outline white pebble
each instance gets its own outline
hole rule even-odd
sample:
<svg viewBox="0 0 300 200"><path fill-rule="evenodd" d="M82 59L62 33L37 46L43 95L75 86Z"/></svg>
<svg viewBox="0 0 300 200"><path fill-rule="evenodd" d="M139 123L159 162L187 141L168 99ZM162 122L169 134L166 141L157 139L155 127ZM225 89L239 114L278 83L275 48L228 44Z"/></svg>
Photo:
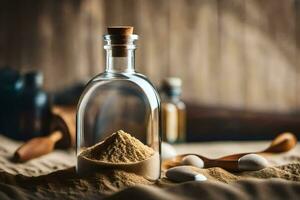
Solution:
<svg viewBox="0 0 300 200"><path fill-rule="evenodd" d="M173 146L165 142L162 142L161 147L161 152L162 156L161 154L163 160L170 159L176 157L177 153Z"/></svg>
<svg viewBox="0 0 300 200"><path fill-rule="evenodd" d="M198 173L195 177L195 181L206 181L207 179L205 175L204 177L204 175L199 173L199 175Z"/></svg>
<svg viewBox="0 0 300 200"><path fill-rule="evenodd" d="M208 179L202 174L198 173L194 171L188 166L176 166L178 167L174 167L168 170L167 170L166 174L167 178L175 182L179 182L194 181L205 181Z"/></svg>
<svg viewBox="0 0 300 200"><path fill-rule="evenodd" d="M181 161L181 164L184 165L189 165L194 166L199 168L203 168L204 167L204 163L202 159L197 156L193 155L189 155L185 156Z"/></svg>
<svg viewBox="0 0 300 200"><path fill-rule="evenodd" d="M268 161L263 157L259 155L255 154L248 154L242 157L238 160L238 164L239 170L246 171L254 171L262 169L268 166Z"/></svg>

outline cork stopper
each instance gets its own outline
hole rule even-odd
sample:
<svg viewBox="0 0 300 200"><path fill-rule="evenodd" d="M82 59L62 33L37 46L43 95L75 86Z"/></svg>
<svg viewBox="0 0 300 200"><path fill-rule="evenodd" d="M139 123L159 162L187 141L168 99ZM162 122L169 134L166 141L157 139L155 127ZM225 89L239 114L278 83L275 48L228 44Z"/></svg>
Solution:
<svg viewBox="0 0 300 200"><path fill-rule="evenodd" d="M111 35L132 35L133 33L133 27L131 26L111 26L107 28L108 34Z"/></svg>
<svg viewBox="0 0 300 200"><path fill-rule="evenodd" d="M128 47L127 45L131 42L133 45L133 40L137 39L137 35L134 35L133 32L133 27L131 26L111 26L107 28L108 35L106 35L103 37L109 40L110 40L110 44L114 45L113 49L112 50L112 56L115 57L127 57L128 55Z"/></svg>

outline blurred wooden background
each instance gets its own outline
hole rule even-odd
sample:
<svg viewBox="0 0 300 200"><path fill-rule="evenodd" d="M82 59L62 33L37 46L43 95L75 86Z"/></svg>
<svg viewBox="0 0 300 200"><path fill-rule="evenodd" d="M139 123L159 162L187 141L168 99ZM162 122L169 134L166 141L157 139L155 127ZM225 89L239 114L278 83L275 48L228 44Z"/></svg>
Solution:
<svg viewBox="0 0 300 200"><path fill-rule="evenodd" d="M68 86L79 80L85 81L103 70L104 60L102 36L107 25L134 25L136 33L140 35L139 47L137 53L137 69L148 76L155 84L159 84L160 80L167 76L180 76L184 82L184 99L202 104L268 111L292 111L300 107L300 65L299 61L300 29L300 5L298 0L112 0L108 1L102 0L41 0L1 0L0 5L0 66L9 65L16 68L25 70L33 68L40 69L44 72L47 90L54 90Z"/></svg>

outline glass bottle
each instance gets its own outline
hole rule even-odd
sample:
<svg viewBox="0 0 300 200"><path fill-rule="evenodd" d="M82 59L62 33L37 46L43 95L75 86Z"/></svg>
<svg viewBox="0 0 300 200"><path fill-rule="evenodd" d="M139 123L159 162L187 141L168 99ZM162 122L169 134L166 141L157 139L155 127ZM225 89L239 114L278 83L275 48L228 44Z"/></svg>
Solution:
<svg viewBox="0 0 300 200"><path fill-rule="evenodd" d="M135 51L136 47L135 42L139 37L133 33L133 27L108 27L108 34L104 36L105 43L104 48L106 51L106 64L104 72L96 76L88 82L78 104L77 115L77 172L83 175L89 168L80 163L80 154L86 149L100 142L118 130L123 130L130 134L155 151L156 159L151 163L151 173L135 172L150 180L157 180L160 176L160 101L159 96L154 87L145 76L135 71ZM102 166L97 166L95 170L102 170Z"/></svg>
<svg viewBox="0 0 300 200"><path fill-rule="evenodd" d="M176 143L185 142L186 138L186 107L184 103L180 98L181 92L181 86L182 84L181 79L174 77L165 78L162 85L162 92L163 96L162 105L162 126L163 140L170 143Z"/></svg>

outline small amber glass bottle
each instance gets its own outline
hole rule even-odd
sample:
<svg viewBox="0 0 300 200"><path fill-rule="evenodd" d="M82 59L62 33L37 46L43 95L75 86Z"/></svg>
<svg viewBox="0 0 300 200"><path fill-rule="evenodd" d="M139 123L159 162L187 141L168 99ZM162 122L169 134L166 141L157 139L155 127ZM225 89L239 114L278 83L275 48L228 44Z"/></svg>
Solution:
<svg viewBox="0 0 300 200"><path fill-rule="evenodd" d="M184 103L180 98L181 92L181 86L182 84L181 79L175 77L171 77L163 80L161 89L163 98L162 99L162 126L163 140L170 143L176 143L185 142L186 138L186 107Z"/></svg>

